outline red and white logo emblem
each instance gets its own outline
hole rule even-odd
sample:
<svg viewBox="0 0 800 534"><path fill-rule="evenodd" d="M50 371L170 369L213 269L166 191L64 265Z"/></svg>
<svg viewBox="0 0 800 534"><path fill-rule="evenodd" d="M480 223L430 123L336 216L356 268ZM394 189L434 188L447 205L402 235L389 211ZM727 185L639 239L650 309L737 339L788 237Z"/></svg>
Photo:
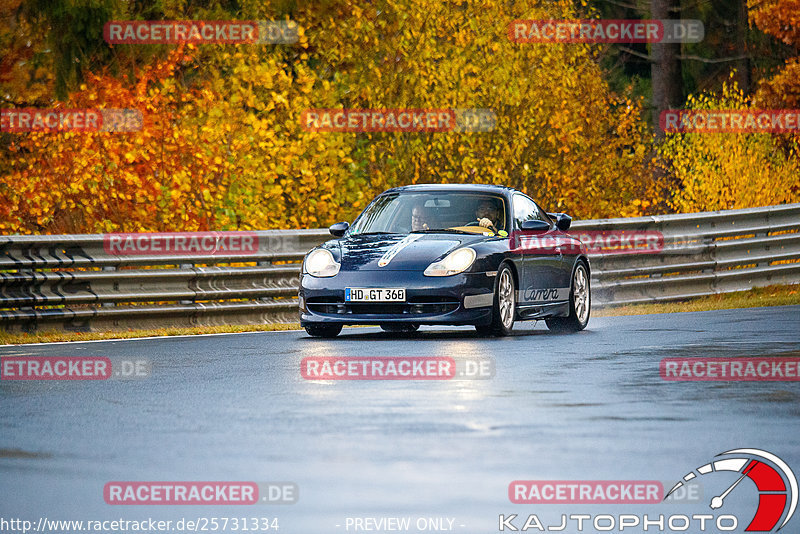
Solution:
<svg viewBox="0 0 800 534"><path fill-rule="evenodd" d="M745 530L749 532L777 532L785 526L794 514L798 503L798 482L793 472L785 462L773 454L759 449L742 448L721 453L715 458L724 457L699 467L684 476L666 495L665 499L686 483L696 478L722 472L741 474L728 488L710 500L709 507L715 510L721 508L729 494L735 490L746 477L756 485L758 493L758 505L755 515Z"/></svg>

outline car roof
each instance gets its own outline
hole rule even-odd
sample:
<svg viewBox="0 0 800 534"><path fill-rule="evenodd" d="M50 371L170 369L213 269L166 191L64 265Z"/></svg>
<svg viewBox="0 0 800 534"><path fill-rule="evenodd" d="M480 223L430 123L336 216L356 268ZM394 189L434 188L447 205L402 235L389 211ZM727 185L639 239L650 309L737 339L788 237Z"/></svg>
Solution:
<svg viewBox="0 0 800 534"><path fill-rule="evenodd" d="M459 192L479 192L509 195L517 191L515 189L503 186L488 184L416 184L404 186L396 187L383 192L385 193L394 192L429 192L436 191Z"/></svg>

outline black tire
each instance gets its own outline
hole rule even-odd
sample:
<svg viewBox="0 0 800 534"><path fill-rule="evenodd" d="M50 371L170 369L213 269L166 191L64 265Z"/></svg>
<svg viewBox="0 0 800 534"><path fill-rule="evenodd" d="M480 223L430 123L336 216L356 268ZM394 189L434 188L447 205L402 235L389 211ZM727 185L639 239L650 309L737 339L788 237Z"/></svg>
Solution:
<svg viewBox="0 0 800 534"><path fill-rule="evenodd" d="M511 333L513 328L516 310L516 291L513 273L508 265L503 264L498 272L496 276L494 287L494 298L492 312L492 322L488 325L476 325L476 329L480 335L486 335L505 336Z"/></svg>
<svg viewBox="0 0 800 534"><path fill-rule="evenodd" d="M390 333L404 333L408 334L416 332L419 328L419 325L415 324L399 323L389 323L385 324L381 324L380 327L383 330Z"/></svg>
<svg viewBox="0 0 800 534"><path fill-rule="evenodd" d="M591 308L591 300L590 279L585 263L579 262L573 274L570 291L569 306L569 317L557 317L544 320L550 330L556 332L576 332L584 329L587 325L589 320ZM577 290L578 297L576 300L576 291Z"/></svg>
<svg viewBox="0 0 800 534"><path fill-rule="evenodd" d="M316 324L312 325L308 325L304 327L308 335L313 337L332 338L336 337L342 331L342 325L338 324Z"/></svg>

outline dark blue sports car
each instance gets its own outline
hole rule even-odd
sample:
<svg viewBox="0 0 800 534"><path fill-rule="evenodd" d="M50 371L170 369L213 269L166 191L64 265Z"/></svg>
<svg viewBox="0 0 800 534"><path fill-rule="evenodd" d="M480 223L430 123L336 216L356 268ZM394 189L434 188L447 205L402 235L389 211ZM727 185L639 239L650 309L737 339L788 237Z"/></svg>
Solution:
<svg viewBox="0 0 800 534"><path fill-rule="evenodd" d="M386 331L413 332L421 325L473 325L483 334L506 335L512 330L515 320L544 319L551 330L578 331L586 327L590 313L590 266L583 243L566 233L572 220L565 214L546 213L529 197L515 189L488 185L427 184L390 189L374 199L351 225L343 221L329 228L335 238L310 251L304 258L299 295L301 324L311 336L334 337L348 324L378 324Z"/></svg>

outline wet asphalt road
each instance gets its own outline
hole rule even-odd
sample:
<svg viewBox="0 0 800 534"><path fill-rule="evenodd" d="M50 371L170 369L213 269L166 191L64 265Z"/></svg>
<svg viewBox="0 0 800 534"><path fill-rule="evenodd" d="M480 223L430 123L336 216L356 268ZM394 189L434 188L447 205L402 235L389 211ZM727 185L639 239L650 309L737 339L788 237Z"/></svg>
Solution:
<svg viewBox="0 0 800 534"><path fill-rule="evenodd" d="M800 306L592 319L588 330L574 335L552 335L543 324L517 323L515 335L502 339L482 339L471 329L426 327L414 338L392 336L375 329L347 329L335 340L310 339L301 331L10 347L0 347L0 355L143 357L152 361L152 376L140 380L0 382L0 517L67 519L123 519L238 516L278 517L282 533L346 533L346 517L452 517L454 532L497 532L498 513L529 514L531 506L510 504L507 485L515 479L570 480L674 480L723 451L747 446L774 452L800 473L800 382L667 382L658 377L661 358L681 356L749 356L800 355ZM217 506L109 506L103 500L103 484L116 480L204 480L291 481L299 485L300 501L291 505ZM469 381L307 381L300 377L300 360L307 356L493 356L497 365L494 379ZM749 488L739 491L743 503ZM552 517L559 508L544 509Z"/></svg>

